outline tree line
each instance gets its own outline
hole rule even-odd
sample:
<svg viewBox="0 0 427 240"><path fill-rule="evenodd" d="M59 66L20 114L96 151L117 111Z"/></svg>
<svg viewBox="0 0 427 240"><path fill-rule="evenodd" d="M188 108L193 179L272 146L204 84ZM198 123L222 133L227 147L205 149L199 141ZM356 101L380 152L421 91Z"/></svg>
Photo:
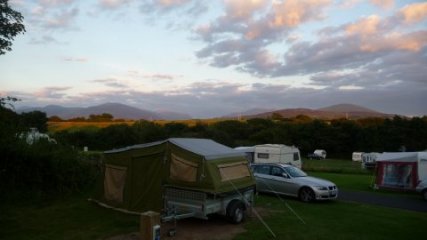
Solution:
<svg viewBox="0 0 427 240"><path fill-rule="evenodd" d="M210 123L199 121L193 125L175 122L160 124L151 121L139 120L130 125L118 123L104 128L92 127L69 128L49 135L56 139L57 145L44 140L29 144L20 136L34 126L41 132L48 132L48 120L46 113L37 111L19 114L14 111L10 103L17 100L10 98L0 98L0 151L2 155L0 159L0 192L6 192L10 193L14 191L31 192L47 196L83 190L86 186L92 186L100 169L96 167L96 162L87 162L87 156L82 151L84 147L94 150L100 151L156 141L174 137L208 138L231 147L244 146L250 146L267 143L293 145L299 148L303 155L319 148L327 150L328 156L333 157L350 159L353 151L375 152L394 151L421 151L427 149L427 117L402 118L397 116L391 119L371 118L356 120L339 119L328 121L319 120L304 116L288 119L277 116L271 119L226 120ZM100 115L106 117L111 119L111 115ZM3 194L0 199L7 196Z"/></svg>
<svg viewBox="0 0 427 240"><path fill-rule="evenodd" d="M224 120L209 124L200 121L192 126L183 123L173 122L162 124L143 120L137 121L131 125L125 124L115 124L104 128L88 127L77 129L63 130L55 133L54 138L61 142L74 146L81 149L85 146L93 150L106 150L166 139L172 137L210 138L218 142L231 147L244 146L250 146L267 143L293 145L299 148L303 154L312 152L316 149L325 149L330 157L351 158L351 153L355 151L373 152L412 151L421 151L427 149L427 117L406 118L397 116L391 119L375 118L369 118L356 120L338 119L327 121L311 118L304 115L289 119L280 118L268 119L249 119L244 121L232 120Z"/></svg>

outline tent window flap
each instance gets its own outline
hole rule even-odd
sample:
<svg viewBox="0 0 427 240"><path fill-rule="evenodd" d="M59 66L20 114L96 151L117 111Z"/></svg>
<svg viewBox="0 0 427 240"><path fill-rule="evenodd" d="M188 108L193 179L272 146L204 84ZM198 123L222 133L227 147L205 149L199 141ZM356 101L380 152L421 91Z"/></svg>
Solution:
<svg viewBox="0 0 427 240"><path fill-rule="evenodd" d="M127 167L122 167L111 165L106 164L105 167L104 190L104 195L105 199L109 201L113 201L118 203L122 203L123 201L123 195L126 176Z"/></svg>
<svg viewBox="0 0 427 240"><path fill-rule="evenodd" d="M189 161L172 154L170 168L170 179L188 182L196 182L197 176L197 174L198 164Z"/></svg>
<svg viewBox="0 0 427 240"><path fill-rule="evenodd" d="M238 162L236 163L228 164L224 164L218 165L218 167L221 177L221 181L227 181L241 178L250 176L249 167L248 169L247 162Z"/></svg>

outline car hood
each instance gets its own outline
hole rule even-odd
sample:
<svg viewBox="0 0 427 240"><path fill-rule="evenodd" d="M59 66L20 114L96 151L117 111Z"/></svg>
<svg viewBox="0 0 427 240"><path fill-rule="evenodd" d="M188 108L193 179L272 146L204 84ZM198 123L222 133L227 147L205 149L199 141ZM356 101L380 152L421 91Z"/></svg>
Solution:
<svg viewBox="0 0 427 240"><path fill-rule="evenodd" d="M314 177L306 176L308 177L301 177L295 178L299 181L305 185L316 186L323 186L328 187L326 186L331 186L335 185L333 182L326 180Z"/></svg>

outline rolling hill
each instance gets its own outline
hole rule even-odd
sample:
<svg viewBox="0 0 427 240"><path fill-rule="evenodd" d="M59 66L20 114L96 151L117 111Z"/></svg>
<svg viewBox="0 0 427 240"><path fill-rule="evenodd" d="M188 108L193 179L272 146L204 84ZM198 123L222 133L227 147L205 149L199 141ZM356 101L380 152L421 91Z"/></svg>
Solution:
<svg viewBox="0 0 427 240"><path fill-rule="evenodd" d="M247 118L268 118L273 116L273 114L278 114L284 118L292 118L301 115L310 116L308 117L327 120L340 118L355 119L365 118L370 117L389 118L394 116L396 114L388 114L379 112L371 109L356 105L350 104L339 104L317 109L301 108L284 109L261 113L260 114L245 116Z"/></svg>
<svg viewBox="0 0 427 240"><path fill-rule="evenodd" d="M108 113L113 115L117 119L141 119L152 120L156 119L169 120L174 120L187 119L192 117L187 114L172 112L155 112L141 109L123 104L117 103L106 103L104 104L87 107L66 107L55 105L48 105L48 106L39 108L35 107L27 107L18 109L17 111L20 112L41 111L46 113L48 117L57 116L63 119L67 119L79 117L87 117L92 114L97 114Z"/></svg>

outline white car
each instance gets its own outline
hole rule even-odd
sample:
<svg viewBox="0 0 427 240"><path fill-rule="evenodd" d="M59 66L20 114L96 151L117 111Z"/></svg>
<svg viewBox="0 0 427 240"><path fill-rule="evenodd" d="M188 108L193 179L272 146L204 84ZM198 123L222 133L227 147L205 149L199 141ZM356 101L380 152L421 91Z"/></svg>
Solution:
<svg viewBox="0 0 427 240"><path fill-rule="evenodd" d="M421 193L425 201L426 199L427 201L427 180L425 180L421 181L418 185L417 184L416 191Z"/></svg>
<svg viewBox="0 0 427 240"><path fill-rule="evenodd" d="M255 177L257 190L259 192L268 192L286 195L289 196L297 197L304 202L309 202L315 200L325 200L336 199L338 195L338 188L334 183L327 180L308 176L307 174L298 168L290 165L277 163L268 163L264 164L252 164L251 168Z"/></svg>

